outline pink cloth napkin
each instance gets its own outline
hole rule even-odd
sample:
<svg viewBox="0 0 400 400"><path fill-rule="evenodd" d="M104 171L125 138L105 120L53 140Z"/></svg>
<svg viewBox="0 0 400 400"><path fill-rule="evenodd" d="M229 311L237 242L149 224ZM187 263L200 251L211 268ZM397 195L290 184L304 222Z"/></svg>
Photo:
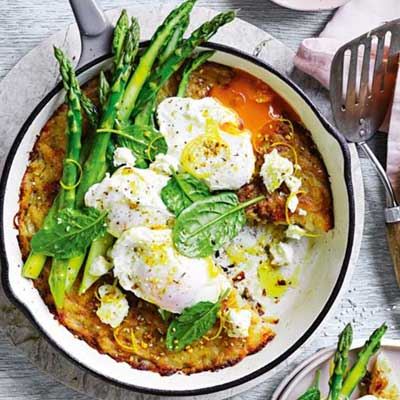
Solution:
<svg viewBox="0 0 400 400"><path fill-rule="evenodd" d="M341 45L354 38L393 19L400 18L400 0L352 0L337 11L332 19L327 25L318 38L305 39L300 46L294 60L295 65L301 70L317 79L325 87L329 87L329 79L331 62L336 51ZM391 112L388 116L389 120L382 128L388 132L387 171L398 195L400 198L400 72L397 79L395 96Z"/></svg>

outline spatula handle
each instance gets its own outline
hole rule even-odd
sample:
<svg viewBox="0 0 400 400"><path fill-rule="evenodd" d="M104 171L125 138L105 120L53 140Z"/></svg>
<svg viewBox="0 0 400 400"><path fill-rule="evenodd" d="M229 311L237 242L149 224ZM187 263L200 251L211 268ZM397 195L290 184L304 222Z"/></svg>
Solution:
<svg viewBox="0 0 400 400"><path fill-rule="evenodd" d="M397 201L392 185L386 172L382 165L366 142L359 142L358 145L363 151L364 153L370 160L373 164L377 172L380 179L383 184L386 191L388 205L390 208L394 208L398 205Z"/></svg>
<svg viewBox="0 0 400 400"><path fill-rule="evenodd" d="M386 225L387 229L387 233L389 248L394 266L397 282L400 288L400 222L393 223L387 223Z"/></svg>
<svg viewBox="0 0 400 400"><path fill-rule="evenodd" d="M69 0L72 9L80 32L82 47L81 56L78 65L80 67L97 58L110 52L110 47L113 28L111 24L107 19L103 12L95 0Z"/></svg>

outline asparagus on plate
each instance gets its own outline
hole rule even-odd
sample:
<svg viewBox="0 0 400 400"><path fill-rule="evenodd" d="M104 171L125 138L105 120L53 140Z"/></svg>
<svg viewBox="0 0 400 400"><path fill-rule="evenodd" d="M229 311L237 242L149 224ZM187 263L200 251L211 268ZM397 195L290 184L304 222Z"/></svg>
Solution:
<svg viewBox="0 0 400 400"><path fill-rule="evenodd" d="M367 370L368 364L371 358L380 348L382 338L387 330L386 323L375 330L359 352L356 361L350 370L348 370L349 364L349 352L352 341L352 328L350 324L345 327L339 338L338 346L334 356L333 371L329 383L330 391L327 400L345 400L350 398L354 391L367 374ZM306 391L298 400L320 400L325 399L321 395L318 385L314 385Z"/></svg>

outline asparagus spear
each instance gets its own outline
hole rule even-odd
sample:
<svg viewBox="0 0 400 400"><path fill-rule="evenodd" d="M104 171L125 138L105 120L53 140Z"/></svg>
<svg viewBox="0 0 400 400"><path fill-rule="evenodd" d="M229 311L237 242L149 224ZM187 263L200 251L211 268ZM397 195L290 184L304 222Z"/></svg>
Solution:
<svg viewBox="0 0 400 400"><path fill-rule="evenodd" d="M200 53L195 57L190 60L186 65L183 71L181 80L178 88L177 97L185 97L186 92L189 81L191 74L203 64L211 57L214 55L215 51L205 51Z"/></svg>
<svg viewBox="0 0 400 400"><path fill-rule="evenodd" d="M87 254L83 254L76 257L72 258L67 261L67 264L65 280L65 292L68 293L70 292L77 278L81 268L85 260Z"/></svg>
<svg viewBox="0 0 400 400"><path fill-rule="evenodd" d="M23 267L22 271L22 275L27 278L34 279L38 278L46 262L47 256L31 252L28 257ZM54 223L54 218L57 211L58 210L59 196L57 196L54 201L49 211L44 220L43 224L43 228L49 226Z"/></svg>
<svg viewBox="0 0 400 400"><path fill-rule="evenodd" d="M60 70L67 92L68 111L67 116L67 136L68 140L66 154L61 182L61 187L59 205L59 209L70 208L75 208L75 196L76 188L79 183L80 166L79 162L81 146L82 126L82 116L80 98L80 88L72 67L68 60L60 49L54 48L55 55L60 65ZM58 310L63 307L66 287L66 280L69 263L68 260L61 260L53 259L52 265L49 277L49 284L51 292ZM68 75L68 80L63 78Z"/></svg>
<svg viewBox="0 0 400 400"><path fill-rule="evenodd" d="M34 253L35 252L30 252L30 253L22 268L22 276L26 278L34 279L38 278L45 264L47 257L46 255Z"/></svg>
<svg viewBox="0 0 400 400"><path fill-rule="evenodd" d="M128 121L134 108L139 94L145 82L149 76L160 51L173 33L176 27L183 23L186 23L187 17L192 9L196 0L187 0L169 14L163 23L154 34L150 44L140 59L139 63L134 73L130 79L126 88L122 101L121 107L118 114L118 119L122 122Z"/></svg>
<svg viewBox="0 0 400 400"><path fill-rule="evenodd" d="M173 53L180 44L181 44L183 35L186 30L190 19L188 14L179 25L175 29L171 37L166 44L163 49L160 56L158 58L157 63L158 67L162 65ZM136 116L135 121L135 126L147 127L151 127L157 132L154 121L154 114L156 106L156 98L160 88L158 88L157 92L154 93L154 97L146 104L140 113ZM119 142L121 145L129 147L129 141L123 138L119 138Z"/></svg>
<svg viewBox="0 0 400 400"><path fill-rule="evenodd" d="M181 43L183 35L186 30L190 19L188 15L185 21L184 19L183 22L175 28L175 30L170 39L165 46L161 54L158 59L158 66L161 66L169 57ZM141 112L136 116L135 121L135 125L146 126L153 126L155 129L154 122L154 114L156 106L156 99L157 93L152 100L148 102Z"/></svg>
<svg viewBox="0 0 400 400"><path fill-rule="evenodd" d="M116 74L122 68L121 64L126 67L129 63L129 71L125 70L122 79L116 79L113 84L104 114L100 126L101 134L96 135L92 150L84 166L82 181L79 188L77 196L79 205L83 205L84 196L90 186L99 181L103 178L107 169L106 154L111 133L108 131L113 128L115 121L115 116L118 115L118 119L122 124L128 121L136 101L138 95L145 81L149 75L160 50L173 32L175 27L182 22L182 18L185 20L192 8L196 0L188 0L171 12L164 22L157 30L154 35L148 48L140 59L138 66L130 79L132 56L128 64L126 58L130 52L125 49L125 55L120 58L125 62L120 62ZM134 47L137 52L138 38L138 28L130 40L126 39L124 45L125 47L133 42L136 43ZM125 85L128 79L129 80L125 89Z"/></svg>
<svg viewBox="0 0 400 400"><path fill-rule="evenodd" d="M144 126L153 126L154 128L154 114L156 106L156 97L154 97L152 101L149 101L139 114L136 116L135 121L135 125Z"/></svg>
<svg viewBox="0 0 400 400"><path fill-rule="evenodd" d="M171 35L171 32L177 32L182 21L178 21L180 17L184 18L183 26L180 34L175 33L171 39L172 44L169 49L175 47L188 22L188 15L194 4L194 0L190 0L184 3L170 14L163 25L157 30L149 47L142 57L137 68L129 81L125 94L122 100L122 105L117 117L121 123L127 122L130 114L124 106L124 101L128 98L128 103L132 105L133 97L135 102L140 90L149 74L157 56L156 52ZM106 163L99 157L92 157L96 160L101 162L99 166L98 162L96 166L97 172L97 178L92 184L99 180L104 176L106 168ZM101 125L99 131L103 132L103 143L107 142L107 146L105 146L105 154L109 144L112 127ZM89 187L85 181L85 173L78 194L79 201L83 201L83 197ZM154 108L153 104L150 103L146 119L149 120ZM88 171L87 176L94 175L96 172L93 167L93 171ZM91 268L88 262L85 267L85 272ZM86 167L88 163L94 152L92 152L85 166ZM96 149L96 142L92 148ZM82 189L83 195L79 194ZM146 72L146 77L142 74Z"/></svg>
<svg viewBox="0 0 400 400"><path fill-rule="evenodd" d="M340 391L340 395L344 398L349 398L357 386L364 377L367 371L368 362L373 355L377 352L380 347L381 340L387 330L386 324L383 324L381 327L374 331L359 353L358 357L356 362L348 373L345 379L342 387Z"/></svg>
<svg viewBox="0 0 400 400"><path fill-rule="evenodd" d="M94 283L99 279L99 276L95 276L90 273L90 267L98 256L104 256L109 248L110 248L114 240L112 236L107 233L105 236L94 241L90 249L87 260L87 264L89 267L84 269L84 273L79 290L79 294L85 293L91 286Z"/></svg>
<svg viewBox="0 0 400 400"><path fill-rule="evenodd" d="M68 264L68 260L62 260L52 259L52 263L48 281L51 293L56 306L57 310L61 310L64 306L65 296L66 288L65 290L66 279Z"/></svg>
<svg viewBox="0 0 400 400"><path fill-rule="evenodd" d="M121 61L123 53L124 45L129 30L130 24L128 15L125 9L123 9L114 29L113 36L112 48L113 58L113 65L114 71L116 70Z"/></svg>
<svg viewBox="0 0 400 400"><path fill-rule="evenodd" d="M88 119L91 126L96 127L98 123L98 117L99 119L97 107L95 105L85 94L81 92L80 95L80 100L81 106Z"/></svg>
<svg viewBox="0 0 400 400"><path fill-rule="evenodd" d="M131 25L126 37L123 53L121 60L115 72L115 76L100 124L100 129L107 130L112 129L114 125L117 112L127 82L131 73L133 61L138 50L139 38L139 27L136 20L132 19ZM84 165L82 179L77 192L77 204L79 207L84 205L84 197L88 189L94 184L100 181L105 175L107 168L106 154L111 133L107 133L96 134L94 138L92 149Z"/></svg>
<svg viewBox="0 0 400 400"><path fill-rule="evenodd" d="M188 14L188 16L182 19L182 21L175 29L170 39L164 47L161 54L158 58L158 66L162 65L169 57L181 43L184 34L189 24L190 19Z"/></svg>
<svg viewBox="0 0 400 400"><path fill-rule="evenodd" d="M82 181L78 191L77 200L79 206L84 206L84 197L89 187L102 179L108 169L110 154L110 150L113 146L108 130L113 128L118 108L128 80L131 73L134 60L138 51L139 39L139 26L136 19L132 19L130 25L127 30L127 13L123 11L115 29L113 42L114 64L113 82L110 88L103 73L100 77L100 99L104 111L100 125L100 129L106 130L106 133L97 134L94 139L92 150L85 163ZM99 253L97 249L102 248L105 254L106 249L102 245L102 239L98 239L93 242L89 251L89 255L95 250ZM88 259L84 271L84 277L88 275L94 258L89 256ZM67 286L72 289L74 277L69 282L69 284L67 279ZM84 257L79 262L83 263Z"/></svg>
<svg viewBox="0 0 400 400"><path fill-rule="evenodd" d="M217 32L220 27L232 21L235 17L235 11L229 11L224 13L220 13L211 20L206 22L193 32L189 38L177 49L174 52L166 61L151 77L142 90L136 105L136 110L139 111L153 98L159 90L173 74L175 72L179 69L187 57L189 57L197 47L206 41Z"/></svg>
<svg viewBox="0 0 400 400"><path fill-rule="evenodd" d="M60 72L64 88L68 93L71 84L75 86L77 82L73 66L66 57L59 53L58 54L59 50L57 49L58 56L56 55L57 60L63 65L60 68ZM98 121L98 112L96 107L90 99L79 89L76 93L80 101L80 105L87 116L92 126L96 126ZM72 76L75 83L71 83L70 81L72 78Z"/></svg>
<svg viewBox="0 0 400 400"><path fill-rule="evenodd" d="M113 73L115 74L118 66L122 61L122 56L123 54L125 41L130 27L130 21L126 10L123 9L114 29L112 45L113 63ZM108 96L110 92L110 84L107 79L103 71L101 70L99 80L99 97L100 103L104 112L104 107L107 101Z"/></svg>
<svg viewBox="0 0 400 400"><path fill-rule="evenodd" d="M190 18L188 14L182 21L175 29L170 39L164 47L161 54L158 58L158 67L162 65L173 53L180 44L181 44L183 36L189 24ZM148 103L139 114L135 117L135 125L146 126L153 126L155 129L154 122L154 113L156 106L156 95L153 100Z"/></svg>
<svg viewBox="0 0 400 400"><path fill-rule="evenodd" d="M67 102L69 107L67 114L67 137L68 139L61 183L62 190L60 196L59 208L74 208L75 204L75 194L80 172L79 162L81 146L82 126L82 116L80 98L80 87L71 65L60 49L54 48L55 55L60 64L60 69L63 73L68 64L69 82L67 88Z"/></svg>
<svg viewBox="0 0 400 400"><path fill-rule="evenodd" d="M340 395L340 391L342 388L344 378L348 368L349 362L349 350L351 346L352 342L353 333L352 328L350 324L348 324L340 335L337 349L334 358L334 370L329 382L330 386L330 390L328 400L338 400Z"/></svg>
<svg viewBox="0 0 400 400"><path fill-rule="evenodd" d="M60 49L54 48L55 56L60 65L60 73L65 91L67 92L67 99L69 104L71 95L74 103L73 107L79 109L79 115L81 106L87 109L87 115L93 124L97 118L95 106L88 98L81 93L72 65ZM39 276L45 264L47 257L44 255L31 253L23 267L22 273L24 277L35 279ZM44 221L43 227L45 227L53 222L55 214L65 200L68 204L69 198L74 198L75 192L75 188L65 192L62 187L59 195L57 197ZM69 161L64 166L64 172L71 180L76 179L76 172L77 164L74 164L74 161ZM80 152L80 137L78 145L73 151L71 155L74 156ZM73 111L68 110L68 122L74 119ZM73 135L71 140L75 142L78 136ZM67 155L67 159L74 160ZM79 166L79 158L76 160ZM62 181L64 183L65 176ZM90 112L92 115L88 116ZM81 115L80 122L81 124Z"/></svg>
<svg viewBox="0 0 400 400"><path fill-rule="evenodd" d="M101 105L104 111L104 105L105 107L110 91L110 85L103 71L100 72L99 83L99 100Z"/></svg>

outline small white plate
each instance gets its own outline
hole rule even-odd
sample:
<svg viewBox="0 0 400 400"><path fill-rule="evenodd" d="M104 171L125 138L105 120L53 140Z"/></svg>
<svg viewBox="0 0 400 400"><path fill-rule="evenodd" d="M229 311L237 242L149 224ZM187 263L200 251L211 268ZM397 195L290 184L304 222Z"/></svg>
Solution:
<svg viewBox="0 0 400 400"><path fill-rule="evenodd" d="M275 3L284 7L293 9L297 10L308 11L313 11L328 10L337 8L345 4L351 0L271 0Z"/></svg>
<svg viewBox="0 0 400 400"><path fill-rule="evenodd" d="M320 385L322 393L328 393L329 389L328 383L329 377L330 361L334 354L336 347L331 347L320 350L297 367L279 386L270 400L292 400L296 399L300 396L312 385L318 370L321 371ZM390 362L394 370L400 370L400 340L383 340L380 352L383 352ZM357 352L365 341L356 341L350 354L351 360L355 360ZM372 365L376 358L374 355L370 363ZM356 398L358 394L356 391L353 396Z"/></svg>

